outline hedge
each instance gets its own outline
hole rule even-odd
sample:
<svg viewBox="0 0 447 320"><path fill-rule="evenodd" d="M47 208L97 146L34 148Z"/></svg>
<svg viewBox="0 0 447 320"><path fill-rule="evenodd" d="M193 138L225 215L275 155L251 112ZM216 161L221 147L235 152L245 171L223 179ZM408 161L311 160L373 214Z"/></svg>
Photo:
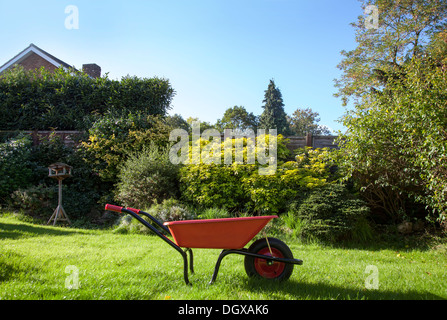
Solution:
<svg viewBox="0 0 447 320"><path fill-rule="evenodd" d="M124 77L119 81L110 79L106 76L94 79L81 72L58 69L53 73L43 68L33 71L27 71L18 66L3 73L0 78L0 127L4 130L47 130L51 129L64 130L86 130L98 115L103 115L106 111L117 110L128 112L165 116L170 107L171 101L175 93L168 80L155 77L151 78Z"/></svg>

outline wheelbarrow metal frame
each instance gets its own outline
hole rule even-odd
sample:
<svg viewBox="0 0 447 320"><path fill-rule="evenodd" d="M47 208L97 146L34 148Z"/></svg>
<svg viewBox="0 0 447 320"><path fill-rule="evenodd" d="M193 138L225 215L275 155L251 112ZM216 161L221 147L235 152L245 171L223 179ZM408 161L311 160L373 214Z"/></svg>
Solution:
<svg viewBox="0 0 447 320"><path fill-rule="evenodd" d="M140 210L131 208L121 208L120 212L129 214L152 231L164 241L180 253L183 259L184 280L187 285L190 284L188 277L188 261L187 252L189 252L190 258L190 263L189 265L191 273L194 273L193 266L193 253L191 249L187 248L184 250L163 234L156 228L151 224L139 216L139 214L143 215L149 218L166 232L170 234L169 229L164 226L159 221L149 214Z"/></svg>
<svg viewBox="0 0 447 320"><path fill-rule="evenodd" d="M179 252L183 259L183 266L184 280L187 285L191 285L188 276L188 267L192 274L194 273L193 262L193 252L191 248L187 248L183 249L167 237L150 223L138 215L143 215L147 217L165 232L172 236L172 235L168 228L151 215L141 210L132 208L125 208L107 204L105 208L107 210L129 214L153 232L164 241L178 252ZM245 248L240 249L223 249L219 255L214 270L212 277L209 283L210 284L215 282L221 263L224 257L230 254L238 254L246 256L250 256L257 258L264 259L268 261L286 263L291 264L302 265L303 261L299 259L292 259L280 258L254 253ZM188 258L187 251L189 254L189 266L188 263Z"/></svg>

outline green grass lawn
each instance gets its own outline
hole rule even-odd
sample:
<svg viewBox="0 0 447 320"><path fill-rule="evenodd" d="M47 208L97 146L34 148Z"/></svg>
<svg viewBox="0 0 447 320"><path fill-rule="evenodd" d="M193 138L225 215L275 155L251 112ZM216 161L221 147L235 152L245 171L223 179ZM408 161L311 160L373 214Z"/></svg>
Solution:
<svg viewBox="0 0 447 320"><path fill-rule="evenodd" d="M111 299L195 299L226 299L282 299L286 300L323 299L447 299L447 256L445 243L431 246L389 245L374 244L369 247L357 248L337 248L313 244L309 245L285 238L295 257L304 260L303 266L296 266L290 280L282 283L251 279L245 274L243 256L229 255L223 260L216 282L212 285L208 285L220 250L196 249L194 255L195 274L190 276L192 286L186 286L183 280L183 268L181 255L155 236L117 234L110 230L87 230L39 225L25 222L12 215L2 215L0 219L0 299L20 300L25 299L84 299L88 300ZM77 270L79 287L70 289Z"/></svg>

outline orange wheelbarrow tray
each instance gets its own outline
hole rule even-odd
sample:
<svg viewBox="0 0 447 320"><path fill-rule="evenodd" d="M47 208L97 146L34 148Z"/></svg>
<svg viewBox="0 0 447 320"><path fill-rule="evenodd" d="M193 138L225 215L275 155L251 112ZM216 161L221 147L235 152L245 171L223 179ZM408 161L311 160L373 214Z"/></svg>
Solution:
<svg viewBox="0 0 447 320"><path fill-rule="evenodd" d="M222 259L229 254L240 254L245 256L244 264L247 275L251 277L258 277L270 279L287 280L293 272L293 265L302 265L303 261L295 258L287 245L279 239L265 237L254 242L248 249L244 248L271 220L278 216L264 216L194 220L174 221L162 223L149 214L138 209L128 208L107 204L105 210L129 214L152 231L182 255L184 263L184 282L189 285L188 274L188 252L189 254L189 270L194 274L192 248L202 248L223 249L218 257L210 284L216 280ZM148 217L161 231L152 224L141 217L141 215ZM162 233L172 236L173 241Z"/></svg>

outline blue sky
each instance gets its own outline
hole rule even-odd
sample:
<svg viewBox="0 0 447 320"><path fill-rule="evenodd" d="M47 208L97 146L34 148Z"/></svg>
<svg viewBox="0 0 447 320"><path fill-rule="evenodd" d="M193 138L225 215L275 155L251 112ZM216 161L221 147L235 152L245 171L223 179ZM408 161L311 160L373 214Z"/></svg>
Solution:
<svg viewBox="0 0 447 320"><path fill-rule="evenodd" d="M270 79L274 79L283 96L286 113L290 115L298 108L310 108L320 114L320 123L336 130L343 130L342 125L336 121L346 112L339 99L332 97L335 91L333 79L339 77L340 72L336 67L341 60L340 51L355 48L354 30L349 24L363 14L358 0L128 0L124 1L100 0L14 1L0 0L0 66L32 43L62 60L80 69L84 63L97 63L110 78L117 79L127 75L150 78L155 76L167 78L176 92L170 113L180 113L185 119L191 116L213 123L222 116L227 108L239 105L259 116L262 112L262 101ZM77 6L79 14L79 29L69 29L65 28L65 21L69 14L64 11L68 5Z"/></svg>

